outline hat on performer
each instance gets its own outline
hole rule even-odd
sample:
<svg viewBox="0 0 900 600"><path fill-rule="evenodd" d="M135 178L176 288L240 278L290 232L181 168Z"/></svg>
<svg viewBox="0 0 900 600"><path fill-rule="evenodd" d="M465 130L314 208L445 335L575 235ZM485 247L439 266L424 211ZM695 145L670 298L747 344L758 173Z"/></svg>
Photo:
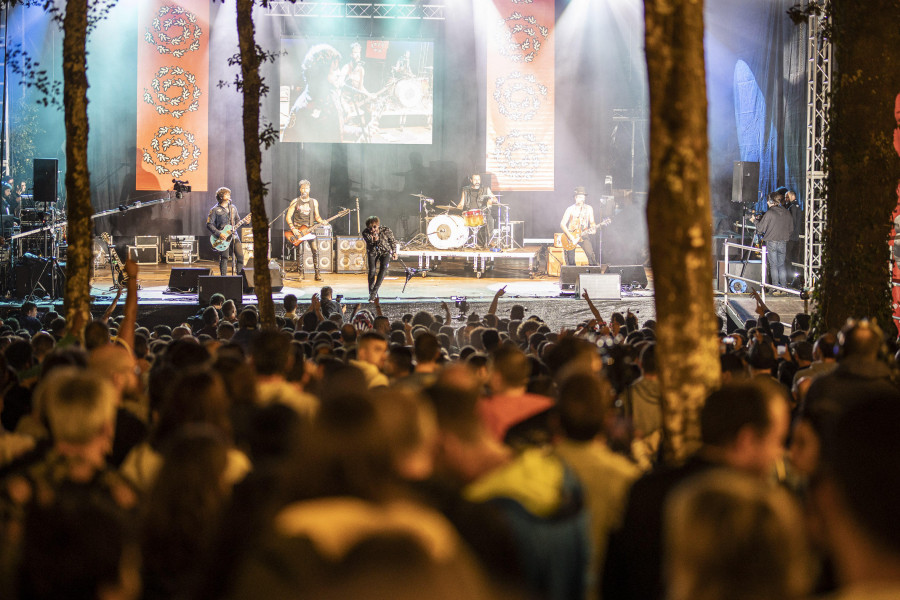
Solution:
<svg viewBox="0 0 900 600"><path fill-rule="evenodd" d="M574 195L587 195L586 191L584 186L579 186L575 188Z"/></svg>

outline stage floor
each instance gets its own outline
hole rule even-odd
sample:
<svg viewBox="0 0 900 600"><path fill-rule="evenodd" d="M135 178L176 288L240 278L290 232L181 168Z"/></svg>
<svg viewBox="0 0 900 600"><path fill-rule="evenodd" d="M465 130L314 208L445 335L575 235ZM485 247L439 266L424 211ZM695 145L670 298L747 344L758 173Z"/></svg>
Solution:
<svg viewBox="0 0 900 600"><path fill-rule="evenodd" d="M571 292L563 293L557 276L537 275L533 278L525 276L478 276L470 270L460 273L428 272L425 277L418 273L407 282L405 275L388 274L380 290L382 310L391 320L421 310L440 313L442 300L447 302L456 318L462 318L461 300L466 300L468 312L484 314L497 290L504 287L506 292L499 302L498 316L508 316L511 305L523 304L527 315L538 315L557 331L591 318L586 302ZM198 295L167 292L172 267L205 267L216 273L219 265L211 261L201 261L188 265L140 265L139 320L151 324L159 323L176 324L200 311ZM310 273L301 281L296 272L284 272L284 289L273 294L277 311L285 294L293 293L303 305L325 285L332 286L335 295L344 295L343 303L350 308L359 302L363 308L374 311L374 306L369 304L366 273L344 274L322 273L323 282L316 282ZM624 290L621 298L594 301L605 319L613 312L633 311L641 323L656 316L652 273L648 270L648 289ZM725 295L716 293L716 311L722 316L730 315L732 320L741 324L749 318L755 318L755 302L748 296L729 294L726 301ZM93 312L101 315L115 296L111 277L107 275L92 279ZM766 303L789 325L795 313L804 312L804 303L794 296L774 298L769 296ZM0 314L11 314L22 304L21 299L0 300ZM62 300L37 302L41 311L52 309L62 312ZM244 294L242 304L256 304L255 294ZM117 314L121 314L122 298Z"/></svg>

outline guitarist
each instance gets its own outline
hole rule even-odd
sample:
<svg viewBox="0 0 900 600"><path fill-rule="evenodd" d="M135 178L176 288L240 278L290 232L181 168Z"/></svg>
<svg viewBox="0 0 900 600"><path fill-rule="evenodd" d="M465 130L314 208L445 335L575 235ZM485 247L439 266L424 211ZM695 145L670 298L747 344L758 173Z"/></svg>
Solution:
<svg viewBox="0 0 900 600"><path fill-rule="evenodd" d="M237 225L240 221L237 210L231 202L231 190L223 186L216 191L217 205L210 210L207 220L207 229L214 235L225 241L228 236L223 230L226 226L230 225L234 228L232 242L224 251L215 250L219 256L220 275L225 276L227 272L227 262L233 255L237 261L239 274L243 272L244 261L242 245Z"/></svg>
<svg viewBox="0 0 900 600"><path fill-rule="evenodd" d="M299 182L300 196L292 201L287 209L286 220L295 236L300 237L307 233L308 229L319 223L323 224L327 222L322 219L319 213L317 200L310 197L310 182L304 179ZM315 238L300 243L298 250L298 268L300 280L304 278L303 264L306 244L311 249L315 273L315 281L322 281Z"/></svg>
<svg viewBox="0 0 900 600"><path fill-rule="evenodd" d="M581 246L588 260L589 265L598 265L590 240L586 237L581 238L581 232L596 227L593 208L585 204L587 194L584 187L580 186L575 188L575 203L567 208L560 224L564 233L573 244ZM564 252L566 265L575 266L575 248Z"/></svg>

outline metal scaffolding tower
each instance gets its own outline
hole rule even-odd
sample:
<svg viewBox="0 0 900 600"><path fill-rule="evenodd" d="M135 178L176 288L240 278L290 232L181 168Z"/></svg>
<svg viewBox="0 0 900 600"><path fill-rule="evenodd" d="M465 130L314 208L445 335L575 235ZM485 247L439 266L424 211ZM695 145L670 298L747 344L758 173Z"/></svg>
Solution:
<svg viewBox="0 0 900 600"><path fill-rule="evenodd" d="M808 18L807 29L807 113L805 207L805 246L804 279L806 288L812 287L819 278L822 265L824 237L827 213L825 155L831 94L832 68L832 44L826 35L829 18L827 0L820 3L813 0L812 4L819 4L824 10L819 14L811 13Z"/></svg>

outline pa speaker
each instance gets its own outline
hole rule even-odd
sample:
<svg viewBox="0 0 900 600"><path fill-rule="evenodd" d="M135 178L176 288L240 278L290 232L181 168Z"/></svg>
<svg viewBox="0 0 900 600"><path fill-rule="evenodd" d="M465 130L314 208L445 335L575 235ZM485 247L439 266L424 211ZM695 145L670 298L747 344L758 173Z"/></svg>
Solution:
<svg viewBox="0 0 900 600"><path fill-rule="evenodd" d="M366 245L363 238L354 236L337 236L336 263L336 273L362 273L367 271L366 260Z"/></svg>
<svg viewBox="0 0 900 600"><path fill-rule="evenodd" d="M169 291L188 293L198 293L198 278L201 276L209 276L211 272L211 268L189 268L173 267L171 270L168 285Z"/></svg>
<svg viewBox="0 0 900 600"><path fill-rule="evenodd" d="M577 283L578 276L582 274L600 274L605 273L607 269L607 265L595 266L573 266L563 265L559 267L559 282L561 289L574 289Z"/></svg>
<svg viewBox="0 0 900 600"><path fill-rule="evenodd" d="M328 237L317 237L311 242L315 245L318 255L319 271L322 273L330 273L334 272L334 267L332 243L332 238ZM307 247L304 252L303 261L303 273L315 273L312 254Z"/></svg>
<svg viewBox="0 0 900 600"><path fill-rule="evenodd" d="M39 203L56 202L57 198L58 180L58 159L51 159L33 158L33 199L35 203Z"/></svg>
<svg viewBox="0 0 900 600"><path fill-rule="evenodd" d="M243 276L239 275L233 276L200 276L198 279L198 293L200 306L209 305L211 296L216 293L222 293L227 300L234 300L237 305L241 305L243 293Z"/></svg>
<svg viewBox="0 0 900 600"><path fill-rule="evenodd" d="M282 291L284 286L283 282L282 273L280 267L277 263L270 263L269 268L271 283L271 292L278 292ZM247 293L254 293L254 267L245 267L243 272L244 280L244 291Z"/></svg>
<svg viewBox="0 0 900 600"><path fill-rule="evenodd" d="M591 299L621 299L621 279L619 273L608 273L604 274L594 273L579 274L576 289L576 296L580 297L584 291L588 292Z"/></svg>
<svg viewBox="0 0 900 600"><path fill-rule="evenodd" d="M758 201L759 178L759 162L739 161L734 161L732 196L731 201L735 203L754 203Z"/></svg>
<svg viewBox="0 0 900 600"><path fill-rule="evenodd" d="M607 272L619 274L623 285L636 287L644 289L648 286L648 279L643 265L617 265L619 266L610 265Z"/></svg>

